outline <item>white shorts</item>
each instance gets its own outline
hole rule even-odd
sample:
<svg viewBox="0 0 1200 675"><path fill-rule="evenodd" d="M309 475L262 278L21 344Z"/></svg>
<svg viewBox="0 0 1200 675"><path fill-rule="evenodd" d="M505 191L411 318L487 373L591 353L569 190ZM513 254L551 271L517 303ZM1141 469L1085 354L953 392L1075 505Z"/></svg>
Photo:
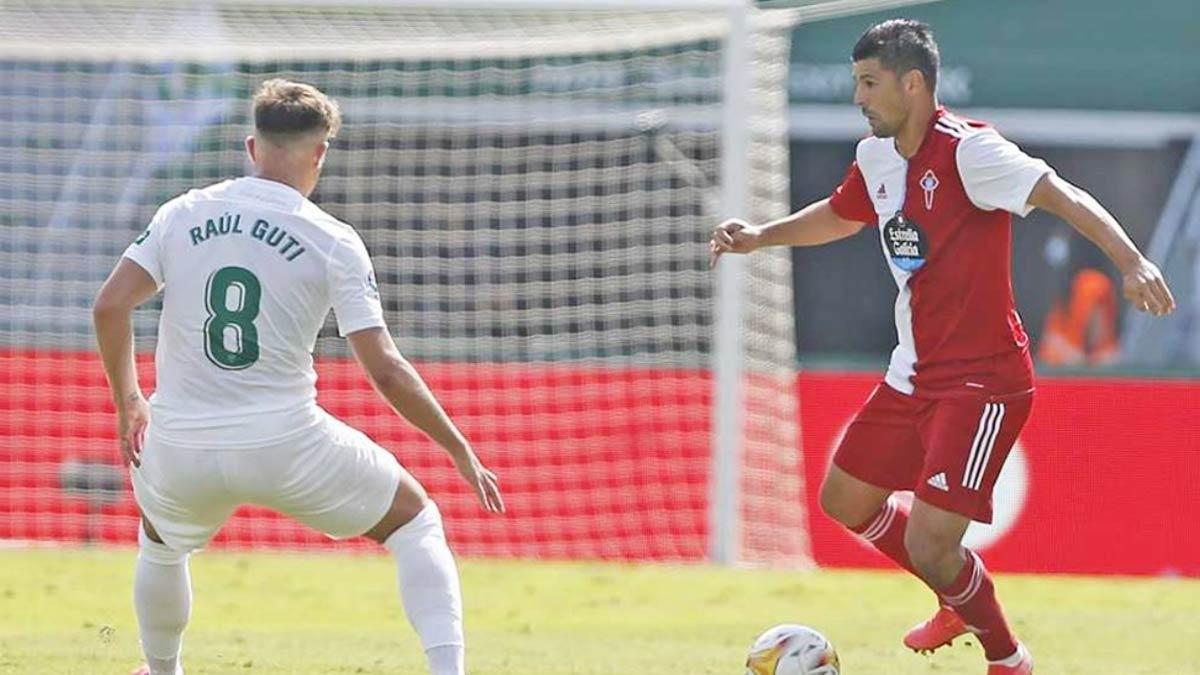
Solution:
<svg viewBox="0 0 1200 675"><path fill-rule="evenodd" d="M152 427L146 438L139 468L130 468L136 502L164 543L175 550L190 551L204 547L240 504L261 505L291 517L336 539L361 535L376 525L388 511L399 484L402 468L394 456L361 433L326 413L324 421L311 432L276 445L253 449L230 449L174 446L155 439Z"/></svg>

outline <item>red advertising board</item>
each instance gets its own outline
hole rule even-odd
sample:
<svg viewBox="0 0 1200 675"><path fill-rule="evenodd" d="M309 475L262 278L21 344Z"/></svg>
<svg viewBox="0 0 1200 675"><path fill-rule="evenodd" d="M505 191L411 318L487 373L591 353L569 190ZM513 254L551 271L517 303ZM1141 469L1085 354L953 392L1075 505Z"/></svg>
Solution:
<svg viewBox="0 0 1200 675"><path fill-rule="evenodd" d="M1181 574L1200 577L1200 383L1181 381L1040 378L1032 415L996 491L997 522L990 528L972 527L967 539L984 552L990 568L1003 571L1135 574ZM878 381L877 375L806 373L799 380L813 553L819 564L830 566L886 566L891 564L820 513L817 498L822 475L842 430Z"/></svg>
<svg viewBox="0 0 1200 675"><path fill-rule="evenodd" d="M510 510L503 518L485 517L441 453L387 410L351 361L328 359L319 364L321 403L395 452L440 501L455 548L464 555L699 561L707 551L710 378L700 371L515 364L426 364L420 369L501 475ZM983 551L991 568L1006 571L1200 576L1200 382L1043 378L1039 382L1033 414L997 487L997 524L968 531L969 543ZM98 359L91 353L0 351L0 539L133 543L137 515L117 455L111 406ZM798 378L803 461L811 545L816 562L827 567L876 567L890 564L822 514L817 502L822 475L839 435L879 378L873 374L803 373ZM329 547L324 537L260 508L244 508L223 529L214 546ZM113 494L89 499L69 485L79 467L105 467L116 481ZM784 499L775 514L780 528L793 526ZM139 358L144 387L153 388L151 363Z"/></svg>

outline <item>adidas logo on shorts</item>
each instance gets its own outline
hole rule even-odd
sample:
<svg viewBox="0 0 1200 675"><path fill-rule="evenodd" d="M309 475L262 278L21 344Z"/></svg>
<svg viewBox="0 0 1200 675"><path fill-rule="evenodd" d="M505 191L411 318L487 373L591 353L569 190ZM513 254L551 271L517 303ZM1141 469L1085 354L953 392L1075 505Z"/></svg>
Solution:
<svg viewBox="0 0 1200 675"><path fill-rule="evenodd" d="M947 492L949 491L948 482L945 472L941 472L928 479L927 484L937 489Z"/></svg>

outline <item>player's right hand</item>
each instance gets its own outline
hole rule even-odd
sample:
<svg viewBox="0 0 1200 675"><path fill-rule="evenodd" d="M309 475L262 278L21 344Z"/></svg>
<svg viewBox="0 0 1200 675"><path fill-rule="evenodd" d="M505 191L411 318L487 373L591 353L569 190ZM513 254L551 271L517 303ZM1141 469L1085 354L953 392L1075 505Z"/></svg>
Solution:
<svg viewBox="0 0 1200 675"><path fill-rule="evenodd" d="M127 465L131 464L135 467L140 467L140 456L144 443L145 434L150 418L150 406L140 391L128 397L118 411L118 436L123 457Z"/></svg>
<svg viewBox="0 0 1200 675"><path fill-rule="evenodd" d="M498 480L495 474L484 466L473 451L469 451L455 461L456 467L462 476L472 487L485 510L494 513L502 513L506 510L498 485Z"/></svg>
<svg viewBox="0 0 1200 675"><path fill-rule="evenodd" d="M747 254L759 247L761 228L753 226L740 219L730 219L721 223L714 231L710 240L710 268L715 266L720 256L725 253L732 253Z"/></svg>

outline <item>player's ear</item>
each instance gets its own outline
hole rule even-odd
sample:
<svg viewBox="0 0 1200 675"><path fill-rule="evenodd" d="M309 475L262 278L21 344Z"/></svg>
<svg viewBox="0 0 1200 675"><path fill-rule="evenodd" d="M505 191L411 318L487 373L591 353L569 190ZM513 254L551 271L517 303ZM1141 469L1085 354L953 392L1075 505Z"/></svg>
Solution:
<svg viewBox="0 0 1200 675"><path fill-rule="evenodd" d="M316 166L318 170L322 169L323 165L328 153L329 141L327 140L317 146L315 157Z"/></svg>
<svg viewBox="0 0 1200 675"><path fill-rule="evenodd" d="M929 89L923 72L917 69L912 69L905 73L902 79L903 86L906 92L912 94L921 94Z"/></svg>
<svg viewBox="0 0 1200 675"><path fill-rule="evenodd" d="M256 150L255 137L252 135L248 135L245 139L244 143L246 151L252 163L256 163Z"/></svg>

